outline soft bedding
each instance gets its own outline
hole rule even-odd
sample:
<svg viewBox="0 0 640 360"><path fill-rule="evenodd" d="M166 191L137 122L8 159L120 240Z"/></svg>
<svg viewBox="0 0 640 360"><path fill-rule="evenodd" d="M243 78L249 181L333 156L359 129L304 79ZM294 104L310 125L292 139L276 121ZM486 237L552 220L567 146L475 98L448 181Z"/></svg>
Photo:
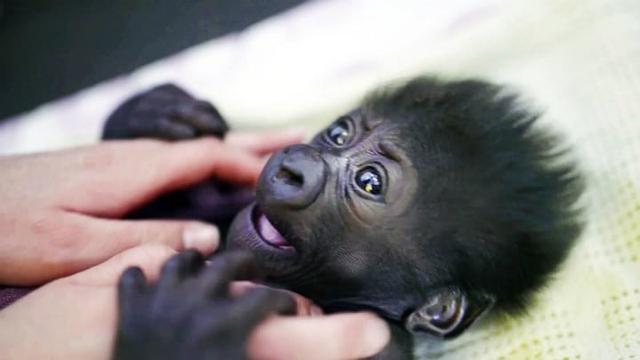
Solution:
<svg viewBox="0 0 640 360"><path fill-rule="evenodd" d="M258 24L240 33L217 39L37 109L0 125L0 153L35 151L95 142L106 114L131 93L164 81L173 81L214 102L236 128L274 127L293 124L307 127L310 132L329 121L375 85L428 72L445 77L478 77L509 84L527 95L536 106L544 111L544 124L566 135L587 178L587 192L583 200L586 230L567 263L524 316L481 325L447 344L426 343L416 351L424 358L457 359L631 359L640 355L640 148L640 4L637 0L445 1L349 1L332 0L311 2Z"/></svg>

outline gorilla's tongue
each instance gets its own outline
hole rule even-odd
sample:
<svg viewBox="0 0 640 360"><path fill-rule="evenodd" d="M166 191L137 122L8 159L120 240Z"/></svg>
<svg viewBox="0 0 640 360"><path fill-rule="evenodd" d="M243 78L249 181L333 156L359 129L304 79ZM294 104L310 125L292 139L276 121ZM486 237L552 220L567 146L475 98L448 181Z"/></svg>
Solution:
<svg viewBox="0 0 640 360"><path fill-rule="evenodd" d="M265 216L264 214L261 214L258 220L258 230L263 239L272 246L280 248L287 248L292 246L287 241L273 226Z"/></svg>

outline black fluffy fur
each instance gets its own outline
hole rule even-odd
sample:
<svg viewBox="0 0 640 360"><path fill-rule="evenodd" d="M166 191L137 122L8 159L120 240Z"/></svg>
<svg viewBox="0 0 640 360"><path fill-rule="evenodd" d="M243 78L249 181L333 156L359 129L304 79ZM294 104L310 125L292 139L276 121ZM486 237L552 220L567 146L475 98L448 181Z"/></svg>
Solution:
<svg viewBox="0 0 640 360"><path fill-rule="evenodd" d="M522 310L535 290L540 288L565 258L581 231L580 213L576 203L583 190L583 182L573 161L567 160L566 152L560 140L535 124L540 114L528 111L516 96L495 85L475 80L447 82L432 78L418 78L404 86L375 92L366 99L364 108L381 117L392 118L408 130L404 147L414 154L417 149L428 156L413 156L423 189L429 189L417 195L425 206L417 216L422 223L430 225L423 243L425 252L431 252L440 269L447 269L435 281L444 284L459 284L463 289L491 294L496 298L495 310L511 312Z"/></svg>

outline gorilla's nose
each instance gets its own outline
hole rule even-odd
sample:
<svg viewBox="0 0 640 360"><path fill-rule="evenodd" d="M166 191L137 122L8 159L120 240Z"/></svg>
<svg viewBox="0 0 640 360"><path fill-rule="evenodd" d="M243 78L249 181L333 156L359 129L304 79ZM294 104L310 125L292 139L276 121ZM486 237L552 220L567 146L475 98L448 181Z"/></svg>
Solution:
<svg viewBox="0 0 640 360"><path fill-rule="evenodd" d="M326 164L316 149L307 145L294 145L284 149L272 156L262 173L259 182L257 191L258 199L265 206L285 206L299 209L309 206L317 197L324 186L326 174Z"/></svg>

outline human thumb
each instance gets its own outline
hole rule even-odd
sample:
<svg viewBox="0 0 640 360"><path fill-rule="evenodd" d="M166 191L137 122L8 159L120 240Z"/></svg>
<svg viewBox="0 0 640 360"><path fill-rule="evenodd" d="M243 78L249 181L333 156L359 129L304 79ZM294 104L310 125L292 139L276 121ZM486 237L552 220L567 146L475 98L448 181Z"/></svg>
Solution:
<svg viewBox="0 0 640 360"><path fill-rule="evenodd" d="M220 243L220 234L218 229L215 225L194 221L152 220L127 220L93 219L91 226L93 237L107 237L111 241L91 241L97 249L93 250L114 255L126 249L143 244L160 244L165 245L175 250L194 249L206 256L212 254L218 247Z"/></svg>

